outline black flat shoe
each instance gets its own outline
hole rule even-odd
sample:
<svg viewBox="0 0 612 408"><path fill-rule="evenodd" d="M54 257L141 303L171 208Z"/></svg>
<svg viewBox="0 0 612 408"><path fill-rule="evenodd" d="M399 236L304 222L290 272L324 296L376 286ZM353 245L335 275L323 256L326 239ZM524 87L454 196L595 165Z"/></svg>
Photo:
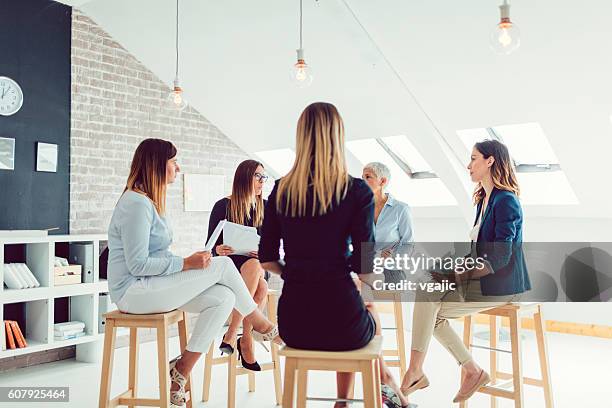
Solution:
<svg viewBox="0 0 612 408"><path fill-rule="evenodd" d="M244 360L241 349L241 338L240 336L237 340L238 358L241 362L242 366L246 369L253 371L261 371L261 367L257 361L253 363L248 363L248 362Z"/></svg>

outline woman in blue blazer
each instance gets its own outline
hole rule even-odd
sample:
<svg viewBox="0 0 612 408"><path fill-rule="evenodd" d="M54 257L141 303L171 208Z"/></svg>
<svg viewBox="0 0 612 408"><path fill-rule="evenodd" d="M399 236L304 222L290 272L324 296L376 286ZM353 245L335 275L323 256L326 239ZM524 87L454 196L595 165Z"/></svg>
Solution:
<svg viewBox="0 0 612 408"><path fill-rule="evenodd" d="M526 266L521 248L523 215L519 199L519 187L507 146L495 140L487 140L474 145L468 167L472 181L477 183L473 196L477 211L475 222L469 235L472 242L470 257L475 268L466 270L457 268L451 276L433 274L435 280L447 279L460 284L457 289L452 291L417 294L414 310L410 365L402 384L402 392L407 395L430 384L423 371L423 363L432 335L449 350L462 368L461 386L453 402L465 401L483 385L490 381L489 375L478 366L461 340L450 326L448 320L472 314L518 300L521 294L531 288Z"/></svg>

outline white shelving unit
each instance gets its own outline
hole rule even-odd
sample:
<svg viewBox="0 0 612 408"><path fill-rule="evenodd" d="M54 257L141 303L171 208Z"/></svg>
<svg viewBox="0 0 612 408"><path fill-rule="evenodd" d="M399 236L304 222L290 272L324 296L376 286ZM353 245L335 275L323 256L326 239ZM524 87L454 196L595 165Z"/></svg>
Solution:
<svg viewBox="0 0 612 408"><path fill-rule="evenodd" d="M43 237L30 237L0 238L0 283L4 281L5 252L16 246L25 247L25 259L20 259L19 262L25 262L41 284L39 288L21 289L8 289L0 284L0 322L12 316L4 316L7 305L20 303L25 305L25 328L21 327L28 344L26 348L6 349L5 345L0 351L0 359L40 351L72 345L76 345L76 357L78 361L94 362L99 360L99 348L96 342L101 341L103 337L98 331L99 293L108 292L107 280L100 279L99 256L101 242L107 241L106 234L92 234L88 235L51 235ZM60 247L66 248L68 243L81 243L94 244L94 275L93 282L68 285L54 286L53 259ZM69 314L70 320L84 321L86 335L75 339L54 341L53 334L55 299L69 297ZM3 323L0 328L0 339L5 339L5 329Z"/></svg>

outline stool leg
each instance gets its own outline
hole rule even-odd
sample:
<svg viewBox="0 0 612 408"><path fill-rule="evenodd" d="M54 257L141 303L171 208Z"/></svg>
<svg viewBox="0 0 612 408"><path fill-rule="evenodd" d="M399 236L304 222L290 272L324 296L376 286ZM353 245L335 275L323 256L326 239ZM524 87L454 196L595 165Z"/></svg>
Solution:
<svg viewBox="0 0 612 408"><path fill-rule="evenodd" d="M255 392L255 375L253 372L249 372L248 375L248 391L251 392Z"/></svg>
<svg viewBox="0 0 612 408"><path fill-rule="evenodd" d="M284 387L282 403L282 408L293 408L294 395L295 387L295 372L297 367L295 359L288 357L285 360L285 370Z"/></svg>
<svg viewBox="0 0 612 408"><path fill-rule="evenodd" d="M401 294L395 294L394 297L394 310L396 333L396 339L399 358L400 379L404 377L407 369L404 326L403 317L403 312L401 298Z"/></svg>
<svg viewBox="0 0 612 408"><path fill-rule="evenodd" d="M210 396L211 372L213 362L214 340L210 346L209 350L205 356L204 365L204 377L203 382L202 401L207 402Z"/></svg>
<svg viewBox="0 0 612 408"><path fill-rule="evenodd" d="M546 408L553 408L553 401L552 386L550 376L550 370L545 333L545 323L542 316L541 305L539 305L536 313L534 316L534 320L540 364Z"/></svg>
<svg viewBox="0 0 612 408"><path fill-rule="evenodd" d="M183 312L182 320L178 321L178 330L180 346L181 354L186 350L187 342L187 316L185 312ZM186 403L187 408L192 408L192 399L193 397L192 392L191 379L191 375L187 378L187 382L185 388L189 393L189 398Z"/></svg>
<svg viewBox="0 0 612 408"><path fill-rule="evenodd" d="M514 392L515 408L523 408L524 404L523 389L522 361L521 348L521 338L520 334L521 330L519 317L517 312L513 311L510 316L511 347L512 353L513 380Z"/></svg>
<svg viewBox="0 0 612 408"><path fill-rule="evenodd" d="M236 387L236 383L237 373L236 367L238 363L237 356L237 349L233 354L229 356L228 361L228 408L235 408Z"/></svg>
<svg viewBox="0 0 612 408"><path fill-rule="evenodd" d="M297 395L297 408L306 408L307 394L308 369L297 369L298 374Z"/></svg>
<svg viewBox="0 0 612 408"><path fill-rule="evenodd" d="M170 403L169 397L170 391L169 365L167 345L167 329L165 320L157 325L156 329L157 333L158 361L158 370L160 397L160 407L168 407Z"/></svg>
<svg viewBox="0 0 612 408"><path fill-rule="evenodd" d="M137 328L130 328L129 357L129 369L128 386L128 390L132 390L132 397L137 399L138 367L138 353L139 355L138 347ZM129 408L133 408L136 406L132 404L128 405Z"/></svg>
<svg viewBox="0 0 612 408"><path fill-rule="evenodd" d="M276 405L281 405L282 399L282 386L281 377L280 358L279 354L278 345L272 342L271 347L272 359L274 366L273 371L274 381L276 400Z"/></svg>
<svg viewBox="0 0 612 408"><path fill-rule="evenodd" d="M472 316L468 315L464 317L464 323L463 340L465 345L468 350L471 350L472 334ZM468 406L468 400L460 402L460 408L467 408Z"/></svg>
<svg viewBox="0 0 612 408"><path fill-rule="evenodd" d="M274 365L273 371L274 381L276 400L276 404L280 406L282 399L282 393L281 370L280 363L279 348L277 344L271 341L271 349L272 361ZM277 322L277 298L276 294L269 294L267 303L268 319L273 323Z"/></svg>
<svg viewBox="0 0 612 408"><path fill-rule="evenodd" d="M382 404L381 383L381 375L380 362L377 360L374 361L374 366L375 370L374 375L375 390L374 391L376 406L376 408L382 408Z"/></svg>
<svg viewBox="0 0 612 408"><path fill-rule="evenodd" d="M376 387L374 375L375 371L374 364L377 362L371 361L364 361L360 363L361 368L362 380L363 384L364 404L364 408L378 408L378 404L376 400L377 396L373 394L375 394Z"/></svg>
<svg viewBox="0 0 612 408"><path fill-rule="evenodd" d="M104 338L103 359L102 363L99 402L99 408L105 408L108 406L110 399L110 389L112 381L112 375L115 343L116 329L115 324L113 319L108 319L107 317L106 322Z"/></svg>
<svg viewBox="0 0 612 408"><path fill-rule="evenodd" d="M497 379L498 363L498 353L492 349L497 348L498 333L497 322L497 317L492 315L489 317L490 323L490 364L490 368L491 384L495 384ZM491 394L490 399L490 408L497 408L497 398Z"/></svg>

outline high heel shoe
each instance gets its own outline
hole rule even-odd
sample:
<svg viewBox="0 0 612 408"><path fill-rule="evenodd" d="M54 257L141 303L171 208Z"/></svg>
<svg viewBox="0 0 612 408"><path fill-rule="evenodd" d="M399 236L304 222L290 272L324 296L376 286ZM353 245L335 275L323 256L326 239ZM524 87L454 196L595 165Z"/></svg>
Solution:
<svg viewBox="0 0 612 408"><path fill-rule="evenodd" d="M280 337L278 327L279 326L275 325L269 331L265 333L261 333L253 330L252 335L254 340L262 344L264 341L270 341L275 343L279 345L284 345L284 343Z"/></svg>
<svg viewBox="0 0 612 408"><path fill-rule="evenodd" d="M219 348L219 349L223 355L224 354L232 355L234 352L234 347L230 344L223 341L221 341Z"/></svg>
<svg viewBox="0 0 612 408"><path fill-rule="evenodd" d="M381 395L383 406L391 408L417 408L418 406L417 404L409 403L405 406L401 405L401 400L395 392L391 387L385 384L381 384Z"/></svg>
<svg viewBox="0 0 612 408"><path fill-rule="evenodd" d="M248 363L244 358L242 354L241 343L241 338L240 336L237 340L238 360L240 360L243 367L246 369L253 371L261 371L261 367L257 361L253 363Z"/></svg>
<svg viewBox="0 0 612 408"><path fill-rule="evenodd" d="M221 350L222 355L225 354L232 355L234 352L235 345L233 345L230 343L226 343L225 341L226 335L227 337L228 332L226 332L223 337L219 347L220 352Z"/></svg>
<svg viewBox="0 0 612 408"><path fill-rule="evenodd" d="M176 369L176 362L181 358L180 354L179 356L170 361L169 364L170 371L169 373L171 382L179 385L179 389L170 392L170 399L172 404L177 406L181 406L185 405L186 401L186 395L185 386L188 379Z"/></svg>

